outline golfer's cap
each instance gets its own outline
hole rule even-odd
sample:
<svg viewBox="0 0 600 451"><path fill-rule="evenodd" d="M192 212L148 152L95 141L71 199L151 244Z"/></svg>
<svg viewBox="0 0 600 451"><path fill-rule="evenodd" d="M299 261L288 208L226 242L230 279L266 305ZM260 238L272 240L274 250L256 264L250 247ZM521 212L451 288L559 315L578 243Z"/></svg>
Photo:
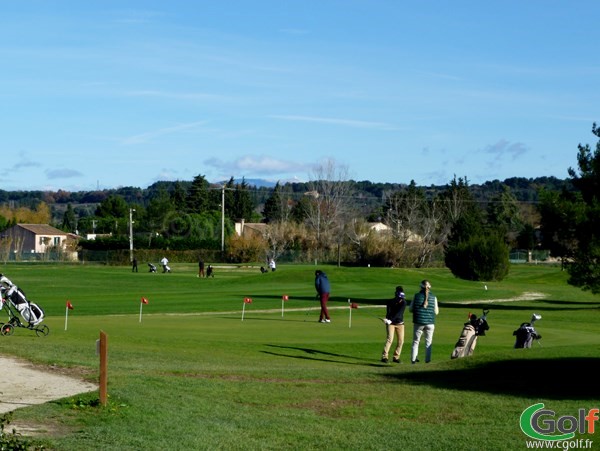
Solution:
<svg viewBox="0 0 600 451"><path fill-rule="evenodd" d="M423 280L421 283L421 288L426 289L431 289L431 285L429 281L427 280Z"/></svg>

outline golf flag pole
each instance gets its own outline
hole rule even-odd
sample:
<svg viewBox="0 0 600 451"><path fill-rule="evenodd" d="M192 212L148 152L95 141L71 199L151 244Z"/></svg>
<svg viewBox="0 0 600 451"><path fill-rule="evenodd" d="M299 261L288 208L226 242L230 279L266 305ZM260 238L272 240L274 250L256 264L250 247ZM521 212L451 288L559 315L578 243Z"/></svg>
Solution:
<svg viewBox="0 0 600 451"><path fill-rule="evenodd" d="M242 316L241 320L243 321L244 320L245 308L246 304L248 304L252 303L252 299L248 297L244 298L243 308L242 312Z"/></svg>
<svg viewBox="0 0 600 451"><path fill-rule="evenodd" d="M358 304L351 302L351 299L348 299L349 309L349 328L351 328L352 313L352 309L356 309L358 308Z"/></svg>
<svg viewBox="0 0 600 451"><path fill-rule="evenodd" d="M351 328L352 315L351 300L352 299L348 299L349 311L349 328Z"/></svg>
<svg viewBox="0 0 600 451"><path fill-rule="evenodd" d="M68 320L68 311L73 309L74 308L72 304L69 300L66 301L65 320L65 331L67 330Z"/></svg>
<svg viewBox="0 0 600 451"><path fill-rule="evenodd" d="M142 297L140 301L140 306L139 321L141 324L142 320L142 314L143 306L144 304L148 304L148 300L144 297Z"/></svg>
<svg viewBox="0 0 600 451"><path fill-rule="evenodd" d="M284 302L288 300L289 299L288 295L283 295L282 298L282 304L281 315L283 318L284 314Z"/></svg>

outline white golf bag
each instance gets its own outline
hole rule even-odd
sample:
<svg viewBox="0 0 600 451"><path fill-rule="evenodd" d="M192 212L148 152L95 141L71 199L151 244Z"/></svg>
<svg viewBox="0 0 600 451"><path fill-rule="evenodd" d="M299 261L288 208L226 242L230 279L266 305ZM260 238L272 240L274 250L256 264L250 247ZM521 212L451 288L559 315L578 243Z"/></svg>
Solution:
<svg viewBox="0 0 600 451"><path fill-rule="evenodd" d="M2 292L3 304L7 302L7 307L10 317L13 312L12 311L13 307L30 326L35 326L42 322L44 318L44 310L36 304L29 301L22 290L12 283L9 279L2 275L0 278L0 284Z"/></svg>

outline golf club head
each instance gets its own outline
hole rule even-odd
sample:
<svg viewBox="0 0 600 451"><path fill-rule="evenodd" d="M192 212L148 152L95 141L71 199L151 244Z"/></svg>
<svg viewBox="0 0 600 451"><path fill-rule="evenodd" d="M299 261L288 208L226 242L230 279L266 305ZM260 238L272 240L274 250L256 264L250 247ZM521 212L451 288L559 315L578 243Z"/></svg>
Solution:
<svg viewBox="0 0 600 451"><path fill-rule="evenodd" d="M534 313L533 313L530 323L531 322L532 325L535 321L542 319L542 316L538 314Z"/></svg>

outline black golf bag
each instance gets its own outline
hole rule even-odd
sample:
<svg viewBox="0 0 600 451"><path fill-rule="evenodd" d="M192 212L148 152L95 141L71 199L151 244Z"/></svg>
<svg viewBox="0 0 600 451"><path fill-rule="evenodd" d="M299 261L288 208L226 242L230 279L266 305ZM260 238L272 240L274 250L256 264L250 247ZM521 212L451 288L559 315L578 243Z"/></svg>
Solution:
<svg viewBox="0 0 600 451"><path fill-rule="evenodd" d="M149 272L154 273L158 272L157 271L157 269L155 265L151 263L148 263L149 268Z"/></svg>
<svg viewBox="0 0 600 451"><path fill-rule="evenodd" d="M465 323L460 336L451 355L451 359L455 359L472 355L477 343L478 336L484 336L489 327L486 318L489 311L484 310L483 315L479 318L474 314L469 314L469 321Z"/></svg>
<svg viewBox="0 0 600 451"><path fill-rule="evenodd" d="M531 348L533 341L541 339L541 335L537 332L533 325L534 321L541 319L541 315L536 314L534 313L530 322L526 322L522 323L518 329L513 332L513 336L516 336L516 340L513 348Z"/></svg>

